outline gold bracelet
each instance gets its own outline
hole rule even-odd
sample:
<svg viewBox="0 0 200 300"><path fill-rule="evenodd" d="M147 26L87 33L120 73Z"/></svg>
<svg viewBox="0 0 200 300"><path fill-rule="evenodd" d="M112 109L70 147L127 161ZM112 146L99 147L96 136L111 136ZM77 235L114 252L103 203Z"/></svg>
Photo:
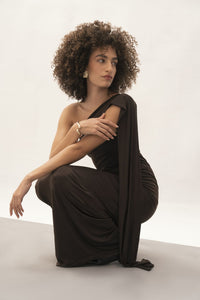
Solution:
<svg viewBox="0 0 200 300"><path fill-rule="evenodd" d="M76 130L79 135L80 137L81 135L81 134L79 130L80 126L81 127L79 122L77 120L76 125L77 123L78 127Z"/></svg>

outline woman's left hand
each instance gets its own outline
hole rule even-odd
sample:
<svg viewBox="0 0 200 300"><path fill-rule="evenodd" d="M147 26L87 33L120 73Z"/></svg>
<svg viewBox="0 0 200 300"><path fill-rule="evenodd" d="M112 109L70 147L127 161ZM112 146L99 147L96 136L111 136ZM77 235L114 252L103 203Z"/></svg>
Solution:
<svg viewBox="0 0 200 300"><path fill-rule="evenodd" d="M25 195L29 190L32 184L32 182L26 177L25 177L20 184L13 194L12 199L10 203L10 214L12 217L13 209L16 215L18 219L19 217L19 213L22 217L24 210L21 204L22 200Z"/></svg>

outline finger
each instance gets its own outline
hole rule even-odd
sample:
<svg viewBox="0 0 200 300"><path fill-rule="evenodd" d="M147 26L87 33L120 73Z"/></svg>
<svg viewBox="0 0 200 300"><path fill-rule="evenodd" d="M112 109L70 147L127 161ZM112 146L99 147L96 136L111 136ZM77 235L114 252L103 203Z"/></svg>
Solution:
<svg viewBox="0 0 200 300"><path fill-rule="evenodd" d="M104 134L99 131L97 131L97 135L101 137L106 140L110 140L110 138L109 138Z"/></svg>
<svg viewBox="0 0 200 300"><path fill-rule="evenodd" d="M19 215L23 216L22 212L18 207L17 213L18 211L18 215Z"/></svg>
<svg viewBox="0 0 200 300"><path fill-rule="evenodd" d="M110 121L111 125L112 126L118 128L120 126L114 123L115 122Z"/></svg>
<svg viewBox="0 0 200 300"><path fill-rule="evenodd" d="M20 213L21 217L23 215L22 212L23 209L20 202L16 207L16 210L19 216Z"/></svg>
<svg viewBox="0 0 200 300"><path fill-rule="evenodd" d="M19 217L18 213L16 209L14 209L15 214L17 217L18 219Z"/></svg>
<svg viewBox="0 0 200 300"><path fill-rule="evenodd" d="M106 123L111 126L117 128L119 127L117 124L108 119L105 119L101 120L105 123Z"/></svg>
<svg viewBox="0 0 200 300"><path fill-rule="evenodd" d="M15 216L16 214L17 218L19 217L18 214L17 208L14 208Z"/></svg>
<svg viewBox="0 0 200 300"><path fill-rule="evenodd" d="M20 205L21 212L22 210L24 213L24 210L21 204Z"/></svg>
<svg viewBox="0 0 200 300"><path fill-rule="evenodd" d="M12 216L13 215L14 205L14 196L12 196L12 199L10 203L10 215Z"/></svg>
<svg viewBox="0 0 200 300"><path fill-rule="evenodd" d="M19 213L22 217L23 215L23 214L21 210L20 209Z"/></svg>
<svg viewBox="0 0 200 300"><path fill-rule="evenodd" d="M108 131L109 131L114 135L116 135L115 131L111 128L114 127L116 131L118 128L117 128L111 124L114 124L115 126L115 123L111 123L111 122L110 120L102 119L100 120L99 121L99 125L102 126Z"/></svg>
<svg viewBox="0 0 200 300"><path fill-rule="evenodd" d="M101 113L103 114L98 118L102 118L105 117L105 113Z"/></svg>
<svg viewBox="0 0 200 300"><path fill-rule="evenodd" d="M110 130L108 129L109 130L104 129L103 131L105 135L106 134L108 138L114 139L114 137L112 137L116 135L116 134Z"/></svg>
<svg viewBox="0 0 200 300"><path fill-rule="evenodd" d="M14 205L13 209L14 209L15 214L17 217L18 218L19 218L18 209L18 207Z"/></svg>
<svg viewBox="0 0 200 300"><path fill-rule="evenodd" d="M95 125L95 128L93 128L93 134L101 137L105 139L105 140L109 140L111 136L112 135L108 136L108 132L106 130L99 126Z"/></svg>
<svg viewBox="0 0 200 300"><path fill-rule="evenodd" d="M24 213L24 210L20 202L19 208L21 213L22 213L22 210Z"/></svg>
<svg viewBox="0 0 200 300"><path fill-rule="evenodd" d="M100 130L104 132L104 135L105 133L108 137L112 138L113 136L117 136L117 135L114 130L113 130L108 126L102 123L100 123L99 127L100 125Z"/></svg>
<svg viewBox="0 0 200 300"><path fill-rule="evenodd" d="M101 127L99 127L98 129L97 127L96 134L103 137L107 137L106 138L107 140L111 138L112 139L114 139L111 133L105 129ZM103 133L103 136L102 135Z"/></svg>

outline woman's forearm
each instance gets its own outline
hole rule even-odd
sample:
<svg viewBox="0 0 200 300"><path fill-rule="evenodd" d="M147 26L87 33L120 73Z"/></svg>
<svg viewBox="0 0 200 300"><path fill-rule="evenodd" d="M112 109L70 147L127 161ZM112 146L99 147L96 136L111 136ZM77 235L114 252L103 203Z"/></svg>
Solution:
<svg viewBox="0 0 200 300"><path fill-rule="evenodd" d="M39 167L35 169L26 175L26 178L30 180L31 182L41 177L46 175L52 171L60 166L67 164L69 164L75 162L79 160L86 155L82 153L76 143L67 147L60 151L60 152L50 159L45 163Z"/></svg>
<svg viewBox="0 0 200 300"><path fill-rule="evenodd" d="M76 143L79 137L79 135L76 130L77 128L77 127L76 123L74 123L69 130L66 135L51 151L50 156L49 154L49 159L50 159L56 155L58 153L68 146Z"/></svg>

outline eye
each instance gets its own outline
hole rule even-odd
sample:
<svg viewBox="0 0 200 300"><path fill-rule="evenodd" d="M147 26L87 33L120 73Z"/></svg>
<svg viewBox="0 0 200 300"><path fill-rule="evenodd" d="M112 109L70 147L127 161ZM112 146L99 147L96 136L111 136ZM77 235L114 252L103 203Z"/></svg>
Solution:
<svg viewBox="0 0 200 300"><path fill-rule="evenodd" d="M113 63L116 67L117 63L117 62L113 62Z"/></svg>
<svg viewBox="0 0 200 300"><path fill-rule="evenodd" d="M100 59L97 61L104 61L104 59Z"/></svg>

